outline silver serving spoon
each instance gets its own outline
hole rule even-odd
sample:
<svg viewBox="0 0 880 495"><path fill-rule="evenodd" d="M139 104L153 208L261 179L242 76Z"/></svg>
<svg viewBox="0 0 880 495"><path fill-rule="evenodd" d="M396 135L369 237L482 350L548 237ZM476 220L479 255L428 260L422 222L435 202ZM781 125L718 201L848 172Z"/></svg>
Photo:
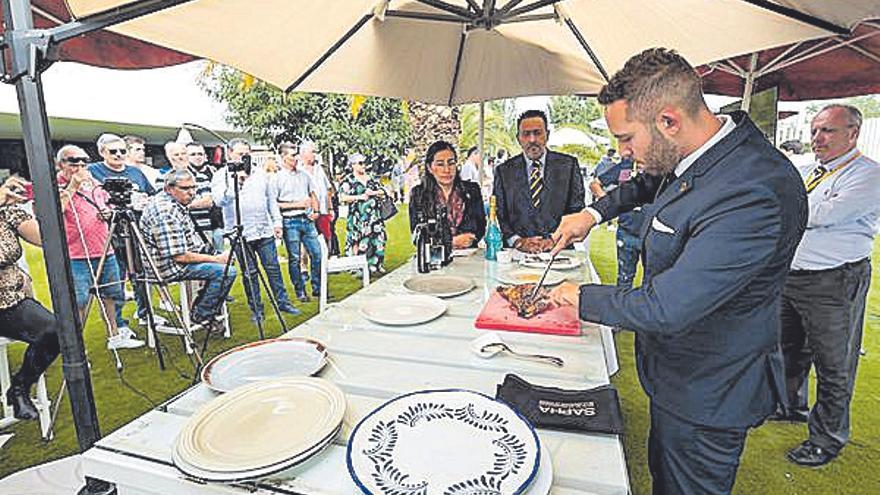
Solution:
<svg viewBox="0 0 880 495"><path fill-rule="evenodd" d="M507 352L515 357L546 362L558 367L563 367L564 363L563 359L559 357L546 355L536 354L522 353L515 351L503 342L493 342L485 345L480 348L480 352L485 353L492 353L492 355L502 352Z"/></svg>

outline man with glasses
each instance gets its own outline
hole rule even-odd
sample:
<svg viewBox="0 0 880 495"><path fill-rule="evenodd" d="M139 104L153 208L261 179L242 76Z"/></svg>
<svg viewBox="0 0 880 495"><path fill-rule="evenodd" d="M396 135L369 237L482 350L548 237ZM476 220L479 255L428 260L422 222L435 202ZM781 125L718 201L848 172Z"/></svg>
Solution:
<svg viewBox="0 0 880 495"><path fill-rule="evenodd" d="M186 152L188 163L188 169L193 175L197 186L195 198L189 207L192 216L200 231L210 233L211 241L217 251L222 251L223 245L223 228L222 210L215 206L211 194L211 183L214 171L208 162L206 153L203 145L197 142L186 143Z"/></svg>
<svg viewBox="0 0 880 495"><path fill-rule="evenodd" d="M579 212L584 208L585 189L578 162L575 157L547 150L546 143L549 136L546 113L538 110L528 110L518 117L518 137L523 153L511 158L496 168L493 191L496 198L497 216L504 240L506 245L525 252L536 253L550 250L554 246L550 236L558 226L563 215Z"/></svg>
<svg viewBox="0 0 880 495"><path fill-rule="evenodd" d="M252 321L264 320L264 316L259 277L258 257L268 279L268 283L280 310L293 315L301 314L290 301L286 291L280 269L275 240L282 237L282 219L277 202L277 192L268 174L259 169L245 166L243 171L230 172L228 166L217 170L212 180L212 196L215 204L223 209L226 234L233 240L236 224L235 181L239 182L239 203L243 242L233 246L239 265L243 270L244 287L252 314ZM250 144L242 139L236 138L229 141L227 158L229 163L241 164L246 156L250 155Z"/></svg>
<svg viewBox="0 0 880 495"><path fill-rule="evenodd" d="M125 161L128 151L128 147L123 139L117 135L106 133L100 136L97 141L97 149L103 160L89 165L87 169L97 183L102 184L109 178L121 178L132 182L132 194L131 207L136 213L141 211L146 202L148 197L156 193L155 188L140 169L127 165ZM123 239L111 232L115 252L121 279L126 279L128 275L126 251ZM135 286L136 314L140 324L146 324L147 319L146 312L147 304L145 295ZM122 315L122 303L116 306L116 318L120 333L133 335Z"/></svg>
<svg viewBox="0 0 880 495"><path fill-rule="evenodd" d="M800 465L815 467L831 462L850 439L850 404L853 393L863 329L867 294L871 280L871 256L880 210L880 164L861 154L857 147L862 119L861 112L853 106L834 104L823 108L814 118L811 125L812 145L818 163L802 172L808 197L809 219L782 290L781 335L789 410L787 415L780 411L770 419L808 423L809 439L788 452L788 460ZM815 366L817 382L815 405L808 409L809 373L811 366Z"/></svg>
<svg viewBox="0 0 880 495"><path fill-rule="evenodd" d="M165 283L184 280L200 280L206 283L193 303L192 322L203 327L211 325L232 285L237 273L233 266L226 266L230 253L208 254L212 249L206 245L197 234L195 226L186 208L193 200L197 186L191 173L187 170L173 169L166 174L164 191L150 199L140 220L140 228L144 235L149 254L155 262L160 275Z"/></svg>
<svg viewBox="0 0 880 495"><path fill-rule="evenodd" d="M283 220L284 240L288 255L288 266L290 278L295 288L298 299L303 302L309 301L300 267L301 242L309 253L312 290L312 296L320 295L320 271L321 253L315 221L319 216L318 201L313 181L306 172L298 168L296 145L285 141L279 147L282 163L282 167L276 175L277 199Z"/></svg>
<svg viewBox="0 0 880 495"><path fill-rule="evenodd" d="M118 332L115 305L124 303L123 283L120 278L118 264L112 251L103 252L110 234L106 220L111 213L107 203L109 196L105 190L94 187L94 180L85 168L89 161L88 155L78 146L66 145L57 152L56 161L59 170L57 178L74 283L76 301L83 323L87 318L87 306L90 291L95 285L96 278L99 287L98 300L102 307L102 318L107 325L109 333L107 347L111 350L142 347L145 342L133 338L132 331ZM105 261L98 274L99 263L106 253Z"/></svg>

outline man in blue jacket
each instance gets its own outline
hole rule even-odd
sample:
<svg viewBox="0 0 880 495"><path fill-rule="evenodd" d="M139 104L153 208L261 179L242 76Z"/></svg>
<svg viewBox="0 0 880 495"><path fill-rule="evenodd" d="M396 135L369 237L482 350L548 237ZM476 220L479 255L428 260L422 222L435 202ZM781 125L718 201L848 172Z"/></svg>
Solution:
<svg viewBox="0 0 880 495"><path fill-rule="evenodd" d="M644 164L646 174L640 174L581 212L565 217L554 235L555 249L587 234L593 226L642 205L646 219L641 233L645 273L643 285L635 289L590 284L579 287L569 284L553 292L559 304L579 304L580 318L635 331L638 374L650 401L649 465L656 494L730 494L747 432L764 421L783 399L783 364L779 347L780 297L786 274L807 223L807 203L803 183L793 166L764 137L744 112L715 117L704 103L699 78L690 64L674 51L653 48L633 57L599 94L610 129L619 142L622 154Z"/></svg>

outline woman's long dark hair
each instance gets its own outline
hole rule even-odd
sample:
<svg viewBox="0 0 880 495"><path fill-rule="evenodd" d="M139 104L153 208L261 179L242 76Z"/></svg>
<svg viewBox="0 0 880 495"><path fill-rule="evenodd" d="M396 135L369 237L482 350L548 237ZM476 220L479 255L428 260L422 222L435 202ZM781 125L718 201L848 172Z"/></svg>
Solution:
<svg viewBox="0 0 880 495"><path fill-rule="evenodd" d="M430 145L426 152L425 163L425 169L422 184L424 188L419 207L421 211L430 216L436 205L436 195L439 185L431 170L431 165L437 153L441 151L448 150L452 152L455 160L457 161L457 153L455 147L450 143L445 141L439 140ZM461 190L461 180L457 169L453 184L453 189Z"/></svg>

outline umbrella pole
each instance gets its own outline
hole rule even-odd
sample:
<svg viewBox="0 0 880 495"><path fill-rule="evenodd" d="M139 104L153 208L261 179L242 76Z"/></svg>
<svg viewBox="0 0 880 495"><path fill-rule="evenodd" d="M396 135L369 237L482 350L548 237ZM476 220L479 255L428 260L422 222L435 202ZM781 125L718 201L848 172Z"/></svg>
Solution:
<svg viewBox="0 0 880 495"><path fill-rule="evenodd" d="M758 53L752 53L750 60L750 67L745 80L744 91L741 104L741 110L747 112L749 111L754 87L754 83L756 75L758 58Z"/></svg>
<svg viewBox="0 0 880 495"><path fill-rule="evenodd" d="M483 161L485 158L484 154L485 144L485 101L481 100L479 106L479 124L478 145L480 161L479 159L478 175L481 186L484 178Z"/></svg>

